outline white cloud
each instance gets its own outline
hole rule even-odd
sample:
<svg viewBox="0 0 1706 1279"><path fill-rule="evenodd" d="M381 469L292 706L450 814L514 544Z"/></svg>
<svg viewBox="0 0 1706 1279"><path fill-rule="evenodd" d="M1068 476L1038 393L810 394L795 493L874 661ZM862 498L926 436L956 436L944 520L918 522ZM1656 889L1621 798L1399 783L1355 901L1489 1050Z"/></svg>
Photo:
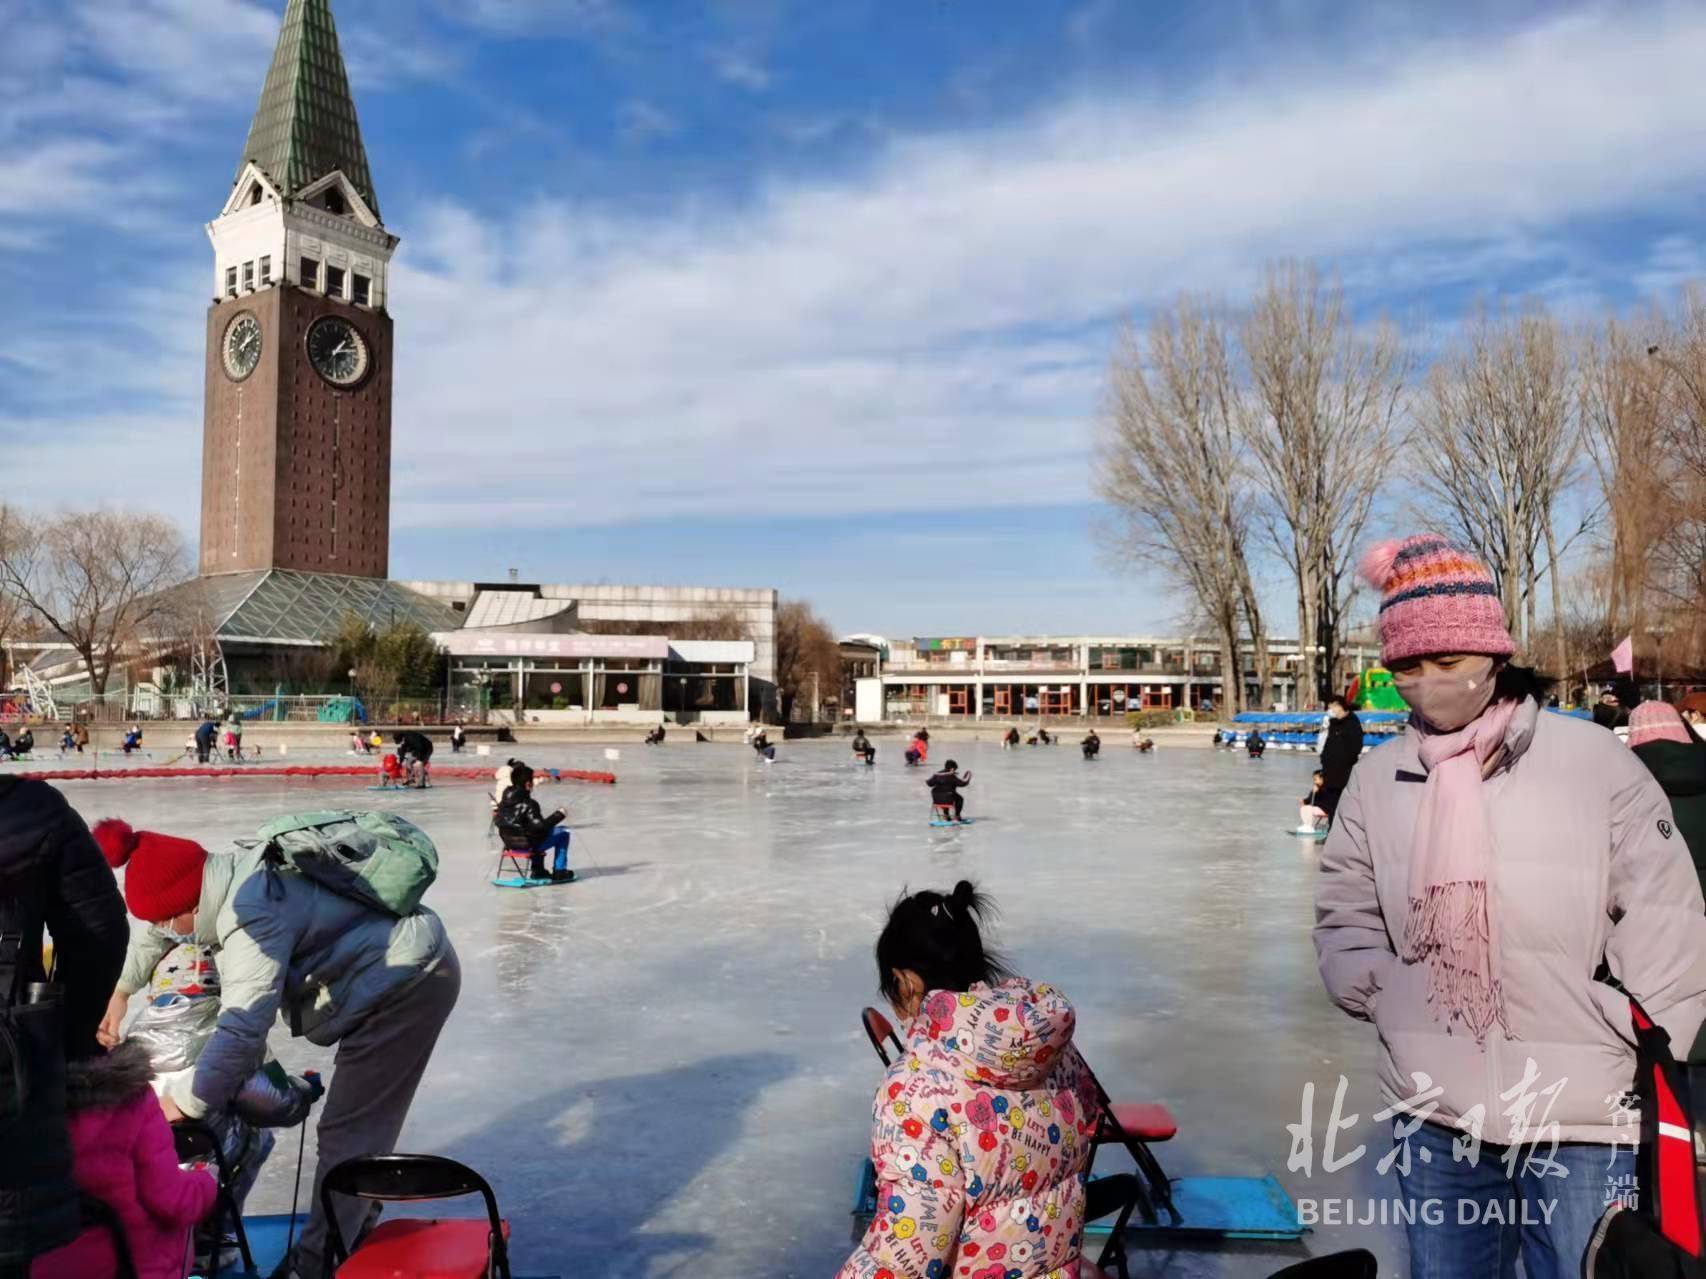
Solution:
<svg viewBox="0 0 1706 1279"><path fill-rule="evenodd" d="M669 216L623 216L551 200L488 220L453 202L390 211L405 241L391 287L397 316L396 517L402 526L520 527L650 517L909 510L1084 500L1087 445L1112 316L1186 288L1242 292L1274 255L1332 256L1376 288L1462 278L1465 263L1528 261L1580 219L1691 208L1706 184L1705 12L1664 10L1571 18L1477 46L1413 46L1358 72L1279 64L1265 79L1209 86L1188 102L1088 93L1002 129L933 133L883 142L858 173L774 182L738 208L686 204ZM178 443L178 504L194 512L194 441ZM186 412L199 403L199 354L180 369Z"/></svg>
<svg viewBox="0 0 1706 1279"><path fill-rule="evenodd" d="M865 172L839 181L777 185L747 208L634 223L552 203L496 224L447 206L413 228L395 291L408 320L400 346L399 429L409 433L398 490L404 522L483 521L515 517L514 466L522 458L539 505L566 520L604 521L651 513L807 512L849 497L869 509L1070 500L1085 495L1084 457L1109 315L1185 288L1245 289L1261 260L1279 253L1392 257L1412 243L1526 244L1523 230L1697 193L1706 165L1699 143L1706 93L1693 69L1706 54L1706 15L1560 21L1484 48L1431 47L1369 79L1270 80L1179 108L1086 97L1002 130L917 137L888 146ZM1033 363L1037 331L1084 331L1062 363Z"/></svg>
<svg viewBox="0 0 1706 1279"><path fill-rule="evenodd" d="M772 73L757 59L737 51L721 51L712 56L712 66L718 77L726 82L756 93L766 91L772 83Z"/></svg>
<svg viewBox="0 0 1706 1279"><path fill-rule="evenodd" d="M679 131L680 126L675 118L654 103L641 99L631 99L621 104L616 112L617 132L625 142L638 143L658 138L671 136Z"/></svg>

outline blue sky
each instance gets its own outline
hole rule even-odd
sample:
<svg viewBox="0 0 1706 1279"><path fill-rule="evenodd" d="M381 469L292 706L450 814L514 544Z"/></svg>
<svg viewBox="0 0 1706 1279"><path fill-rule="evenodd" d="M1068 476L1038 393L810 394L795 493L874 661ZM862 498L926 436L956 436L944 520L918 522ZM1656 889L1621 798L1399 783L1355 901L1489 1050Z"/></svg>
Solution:
<svg viewBox="0 0 1706 1279"><path fill-rule="evenodd" d="M1316 257L1341 276L1359 313L1404 319L1425 359L1472 298L1535 295L1576 319L1662 297L1701 272L1700 212L1706 177L1706 11L1692 5L1330 4L1302 0L1150 4L1127 0L730 0L334 0L383 211L403 240L390 298L398 329L393 569L398 576L490 577L772 585L817 603L839 629L902 633L1172 629L1186 611L1166 582L1112 569L1098 546L1088 480L1088 449L1114 325L1188 289L1239 304L1274 257ZM208 246L201 227L225 198L273 44L284 0L9 0L0 61L0 364L0 438L5 498L43 506L109 501L165 511L195 537ZM1270 565L1266 586L1283 616L1285 583Z"/></svg>

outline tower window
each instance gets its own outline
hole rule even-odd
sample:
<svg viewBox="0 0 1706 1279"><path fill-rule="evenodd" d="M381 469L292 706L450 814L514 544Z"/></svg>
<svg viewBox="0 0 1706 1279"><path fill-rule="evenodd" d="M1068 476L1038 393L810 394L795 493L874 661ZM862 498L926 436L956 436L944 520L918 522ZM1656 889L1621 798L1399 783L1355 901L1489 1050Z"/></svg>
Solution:
<svg viewBox="0 0 1706 1279"><path fill-rule="evenodd" d="M225 293L228 298L237 297L237 281L238 277L237 268L234 266L227 269L225 275Z"/></svg>
<svg viewBox="0 0 1706 1279"><path fill-rule="evenodd" d="M326 285L325 292L330 296L342 298L345 292L345 279L346 273L344 268L329 264L326 268Z"/></svg>
<svg viewBox="0 0 1706 1279"><path fill-rule="evenodd" d="M304 288L313 289L319 289L319 260L304 255L300 261L300 283Z"/></svg>
<svg viewBox="0 0 1706 1279"><path fill-rule="evenodd" d="M357 273L352 275L353 295L353 300L358 306L370 306L371 282L368 276Z"/></svg>
<svg viewBox="0 0 1706 1279"><path fill-rule="evenodd" d="M242 264L242 282L244 291L253 291L255 280L255 264L252 260Z"/></svg>
<svg viewBox="0 0 1706 1279"><path fill-rule="evenodd" d="M263 193L261 185L257 182L252 185L249 195L249 204L252 206L260 204L263 197Z"/></svg>
<svg viewBox="0 0 1706 1279"><path fill-rule="evenodd" d="M259 260L260 283L263 287L272 284L271 256L262 256Z"/></svg>
<svg viewBox="0 0 1706 1279"><path fill-rule="evenodd" d="M344 215L347 211L347 206L342 193L338 188L332 187L325 192L325 206L328 211L337 215Z"/></svg>

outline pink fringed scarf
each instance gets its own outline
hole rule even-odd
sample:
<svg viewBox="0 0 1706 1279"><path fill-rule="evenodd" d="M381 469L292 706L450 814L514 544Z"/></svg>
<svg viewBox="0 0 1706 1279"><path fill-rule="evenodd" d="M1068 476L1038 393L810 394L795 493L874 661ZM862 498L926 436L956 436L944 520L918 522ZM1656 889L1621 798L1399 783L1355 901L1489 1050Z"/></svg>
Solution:
<svg viewBox="0 0 1706 1279"><path fill-rule="evenodd" d="M1492 841L1481 786L1504 744L1519 703L1506 699L1488 706L1477 719L1453 733L1422 733L1419 756L1428 778L1413 838L1408 887L1409 913L1403 933L1402 957L1409 962L1429 963L1428 1000L1443 1011L1448 1029L1460 1018L1480 1044L1495 1022L1509 1034L1500 976L1498 934L1492 907L1491 874Z"/></svg>

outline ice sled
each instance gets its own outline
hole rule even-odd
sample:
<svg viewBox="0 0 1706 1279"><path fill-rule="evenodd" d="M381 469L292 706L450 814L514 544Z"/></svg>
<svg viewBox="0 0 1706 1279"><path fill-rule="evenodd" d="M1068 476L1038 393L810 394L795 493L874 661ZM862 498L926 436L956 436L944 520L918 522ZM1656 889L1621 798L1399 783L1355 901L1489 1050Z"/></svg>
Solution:
<svg viewBox="0 0 1706 1279"><path fill-rule="evenodd" d="M500 857L496 872L491 882L495 886L514 889L529 889L562 886L558 881L531 879L529 873L532 853L527 850L502 848L500 852Z"/></svg>

